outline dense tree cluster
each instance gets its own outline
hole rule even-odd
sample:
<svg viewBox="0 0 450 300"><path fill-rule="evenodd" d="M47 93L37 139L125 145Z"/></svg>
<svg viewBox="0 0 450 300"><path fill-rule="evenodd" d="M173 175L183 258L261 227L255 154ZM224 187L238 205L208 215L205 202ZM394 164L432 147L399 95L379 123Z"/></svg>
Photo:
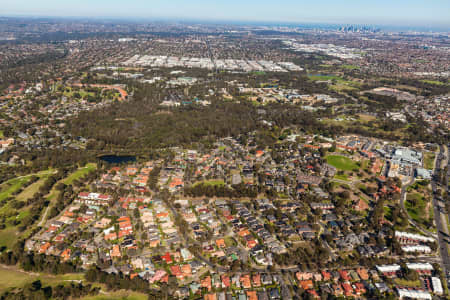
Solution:
<svg viewBox="0 0 450 300"><path fill-rule="evenodd" d="M59 257L52 256L48 256L41 254L29 253L24 251L24 241L19 241L14 246L12 250L1 249L3 250L0 256L0 263L8 265L14 265L18 264L26 271L43 272L55 274L73 273L80 271L77 267L70 262L62 262Z"/></svg>
<svg viewBox="0 0 450 300"><path fill-rule="evenodd" d="M176 278L174 282L173 280L175 277L169 279L169 285L163 284L160 291L155 290L150 288L148 281L145 280L137 276L132 279L122 273L117 274L104 272L97 267L93 267L85 273L85 279L89 282L97 282L105 284L108 289L113 290L118 290L123 289L136 291L148 294L150 299L154 299L161 298L165 295L167 297L169 289L173 289L177 287Z"/></svg>

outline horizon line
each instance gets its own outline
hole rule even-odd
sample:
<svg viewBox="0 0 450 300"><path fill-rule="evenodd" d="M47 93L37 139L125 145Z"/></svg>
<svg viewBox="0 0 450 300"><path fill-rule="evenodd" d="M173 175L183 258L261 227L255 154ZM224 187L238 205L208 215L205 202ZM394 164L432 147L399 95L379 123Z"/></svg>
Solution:
<svg viewBox="0 0 450 300"><path fill-rule="evenodd" d="M439 30L439 32L450 32L450 23L447 24L439 22L434 24L427 22L419 22L416 24L411 24L405 25L387 22L382 23L374 22L370 22L364 23L356 21L352 22L322 21L316 21L312 20L304 21L261 20L239 19L232 19L218 18L214 19L202 18L180 17L161 17L151 16L147 17L139 16L79 16L75 15L71 16L62 16L38 14L16 14L0 13L0 18L17 18L40 19L80 20L113 21L122 21L134 23L145 22L150 23L155 22L188 23L222 25L227 25L234 26L238 25L269 26L299 26L303 25L330 26L365 26L380 27L380 29L406 29L416 31L419 29L430 31L431 30Z"/></svg>

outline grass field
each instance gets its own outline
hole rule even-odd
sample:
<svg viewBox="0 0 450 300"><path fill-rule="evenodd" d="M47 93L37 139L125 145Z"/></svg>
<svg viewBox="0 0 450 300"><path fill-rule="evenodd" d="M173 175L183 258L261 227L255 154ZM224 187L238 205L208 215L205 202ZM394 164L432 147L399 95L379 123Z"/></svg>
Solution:
<svg viewBox="0 0 450 300"><path fill-rule="evenodd" d="M25 201L32 197L39 189L44 183L50 175L52 173L48 172L47 173L43 173L39 175L40 179L27 187L19 194L17 195L16 199L20 201Z"/></svg>
<svg viewBox="0 0 450 300"><path fill-rule="evenodd" d="M31 176L27 176L25 177L15 178L7 181L0 186L1 188L0 197L0 201L5 199L12 195L13 193L17 191L25 184L29 181Z"/></svg>
<svg viewBox="0 0 450 300"><path fill-rule="evenodd" d="M4 247L10 248L13 246L17 239L17 231L16 227L9 227L2 230L0 230L0 247L6 246Z"/></svg>
<svg viewBox="0 0 450 300"><path fill-rule="evenodd" d="M22 287L37 280L41 281L43 286L55 286L59 284L65 284L74 281L84 280L84 274L80 273L57 275L29 272L22 271L17 266L8 266L0 265L0 278L5 279L0 281L0 293L15 287ZM147 295L143 293L133 292L131 291L122 290L118 291L104 292L96 296L91 296L80 298L86 300L103 300L115 299L142 300L147 299ZM101 284L102 290L105 290Z"/></svg>
<svg viewBox="0 0 450 300"><path fill-rule="evenodd" d="M41 280L44 286L47 285L54 285L71 281L72 280L82 280L84 275L82 273L78 274L70 274L58 275L44 274L29 272L22 271L18 268L14 266L8 266L0 265L0 278L8 280L0 280L0 293L10 288L15 287L22 287L26 284L30 283L37 280Z"/></svg>
<svg viewBox="0 0 450 300"><path fill-rule="evenodd" d="M384 211L384 215L385 219L386 219L392 222L393 221L392 218L392 209L389 207L388 206L384 206L383 209Z"/></svg>
<svg viewBox="0 0 450 300"><path fill-rule="evenodd" d="M398 278L394 279L395 283L400 286L413 287L420 288L421 286L421 282L420 280L414 281L412 281L404 279L403 279Z"/></svg>
<svg viewBox="0 0 450 300"><path fill-rule="evenodd" d="M360 67L356 65L342 65L340 66L344 69L351 70L355 70L360 69Z"/></svg>
<svg viewBox="0 0 450 300"><path fill-rule="evenodd" d="M96 296L90 296L81 298L79 299L86 300L147 300L148 298L147 294L135 292L131 291L121 290L120 291L116 291L106 292L102 291L102 293Z"/></svg>
<svg viewBox="0 0 450 300"><path fill-rule="evenodd" d="M308 78L315 81L336 80L334 81L343 81L344 79L338 76L334 75L308 75Z"/></svg>
<svg viewBox="0 0 450 300"><path fill-rule="evenodd" d="M51 174L52 170L46 170L35 174L31 174L11 179L0 185L0 201L5 199L12 195L15 192L19 190L22 186L28 182L33 175L35 175L41 178L45 177L46 178ZM23 191L26 191L29 187L28 187ZM35 184L33 184L29 186L33 186Z"/></svg>
<svg viewBox="0 0 450 300"><path fill-rule="evenodd" d="M348 171L352 171L360 169L359 168L353 160L344 156L336 155L330 155L326 157L327 163L335 167L340 170Z"/></svg>
<svg viewBox="0 0 450 300"><path fill-rule="evenodd" d="M350 186L347 184L342 183L333 181L331 181L331 182L333 189L333 190L341 188L344 189L350 189ZM337 175L334 177L337 179L346 180L348 179L345 175L341 176ZM344 178L346 179L341 179Z"/></svg>
<svg viewBox="0 0 450 300"><path fill-rule="evenodd" d="M425 152L424 157L424 168L429 169L433 169L434 165L435 155L435 153L431 152Z"/></svg>
<svg viewBox="0 0 450 300"><path fill-rule="evenodd" d="M39 177L40 179L27 187L15 197L20 201L25 201L33 196L39 189L45 181L54 171L50 169L38 173L12 179L1 185L0 200L6 199L13 193L21 188L24 184L30 180L31 176L35 175ZM18 231L11 221L17 220L19 221L28 215L29 215L29 207L24 207L18 210L14 209L7 203L0 208L0 216L4 216L7 221L7 227L0 231L0 246L6 246L7 248L11 248L17 240L19 236ZM70 184L75 180L81 178L96 168L96 164L87 164L86 166L75 171L60 181L66 184ZM47 197L50 201L56 199L59 192L54 185ZM25 232L21 234L26 234L26 230Z"/></svg>
<svg viewBox="0 0 450 300"><path fill-rule="evenodd" d="M17 228L8 222L16 220L20 221L30 213L28 208L24 207L18 210L11 207L9 202L0 207L0 216L4 217L7 221L7 225L5 229L0 230L0 246L6 246L7 248L11 248L17 240L18 236ZM38 173L12 179L6 182L1 185L0 199L3 200L11 196L15 192L19 190L22 186L30 180L31 176L35 175L45 180L53 170L47 170ZM26 200L29 194L30 198L39 187L38 181L25 188L20 194L15 197L19 200Z"/></svg>
<svg viewBox="0 0 450 300"><path fill-rule="evenodd" d="M195 183L194 186L201 184L203 184L207 186L223 186L225 184L223 180L207 180L203 181L200 181Z"/></svg>
<svg viewBox="0 0 450 300"><path fill-rule="evenodd" d="M69 175L65 178L59 181L61 182L67 185L68 185L72 184L74 180L77 180L83 177L90 172L96 169L97 165L93 163L88 163L86 166L78 169L74 172ZM56 188L57 184L55 184L48 195L47 198L51 201L57 198L59 192Z"/></svg>
<svg viewBox="0 0 450 300"><path fill-rule="evenodd" d="M447 84L440 81L432 80L421 80L421 82L422 82L435 85L447 85Z"/></svg>
<svg viewBox="0 0 450 300"><path fill-rule="evenodd" d="M82 89L80 89L77 91L73 89L70 87L65 87L63 92L64 96L72 98L76 92L77 93L79 94L81 98L84 98L88 96L95 96L95 93L91 92L88 92Z"/></svg>
<svg viewBox="0 0 450 300"><path fill-rule="evenodd" d="M426 229L429 229L429 224L432 224L432 218L433 218L431 206L429 208L427 212L427 202L422 194L416 193L409 193L407 196L407 200L405 203L405 207L410 217L416 222L422 226Z"/></svg>
<svg viewBox="0 0 450 300"><path fill-rule="evenodd" d="M71 174L62 181L64 184L69 185L75 180L77 180L83 177L87 174L96 169L97 165L93 163L89 163L85 166L86 167L80 168Z"/></svg>
<svg viewBox="0 0 450 300"><path fill-rule="evenodd" d="M352 90L357 89L362 85L358 82L350 80L347 80L341 77L334 75L308 75L308 78L315 81L324 81L329 80L333 82L333 84L329 86L329 88L338 92L340 91L347 90Z"/></svg>

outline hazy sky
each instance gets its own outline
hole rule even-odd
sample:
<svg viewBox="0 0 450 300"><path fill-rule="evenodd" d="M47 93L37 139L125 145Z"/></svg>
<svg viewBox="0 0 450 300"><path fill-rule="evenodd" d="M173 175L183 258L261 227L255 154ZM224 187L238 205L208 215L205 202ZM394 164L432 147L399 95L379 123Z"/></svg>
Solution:
<svg viewBox="0 0 450 300"><path fill-rule="evenodd" d="M0 15L17 15L94 17L149 18L164 18L206 20L270 21L283 22L313 22L379 24L400 25L438 25L450 28L450 0L307 0L167 0L0 0Z"/></svg>

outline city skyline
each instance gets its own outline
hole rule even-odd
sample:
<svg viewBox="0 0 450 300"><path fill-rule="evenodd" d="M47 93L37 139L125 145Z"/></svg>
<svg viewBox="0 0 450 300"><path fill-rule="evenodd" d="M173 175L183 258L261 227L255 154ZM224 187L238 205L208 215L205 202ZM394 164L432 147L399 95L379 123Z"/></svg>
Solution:
<svg viewBox="0 0 450 300"><path fill-rule="evenodd" d="M283 0L277 3L266 1L221 1L213 2L202 0L187 1L175 0L168 3L161 1L153 1L131 0L126 2L114 0L80 1L65 1L45 0L37 2L25 0L11 1L0 0L2 7L1 15L6 16L85 17L131 19L166 19L189 20L223 21L267 22L290 23L335 23L346 24L351 23L364 24L391 25L405 27L421 26L426 27L450 28L450 2L442 0L433 0L425 2L416 0L409 1L401 0L395 2L384 0L375 2L351 0L337 2L337 1L326 0L315 3L300 1Z"/></svg>

